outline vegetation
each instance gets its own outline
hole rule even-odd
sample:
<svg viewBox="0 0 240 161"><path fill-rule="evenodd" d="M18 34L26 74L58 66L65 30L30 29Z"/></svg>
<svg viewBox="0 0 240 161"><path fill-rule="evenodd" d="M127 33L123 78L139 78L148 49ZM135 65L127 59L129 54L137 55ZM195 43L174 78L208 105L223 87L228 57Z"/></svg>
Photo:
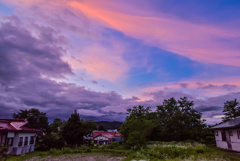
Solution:
<svg viewBox="0 0 240 161"><path fill-rule="evenodd" d="M53 122L53 124L52 122L49 126L50 128L50 132L57 133L60 131L60 127L61 129L64 123L60 118L55 118Z"/></svg>
<svg viewBox="0 0 240 161"><path fill-rule="evenodd" d="M97 129L99 130L97 131L107 131L107 130L103 125L99 125Z"/></svg>
<svg viewBox="0 0 240 161"><path fill-rule="evenodd" d="M233 99L235 100L228 101L227 100L224 104L223 114L224 112L223 122L225 122L235 118L239 116L240 116L240 109L239 102L237 102L237 99Z"/></svg>
<svg viewBox="0 0 240 161"><path fill-rule="evenodd" d="M32 108L28 110L21 110L17 113L15 113L13 114L13 118L20 119L26 119L32 128L39 129L43 131L44 132L49 132L49 127L48 116L47 118L46 113L41 112L37 109L36 108Z"/></svg>
<svg viewBox="0 0 240 161"><path fill-rule="evenodd" d="M60 149L52 149L48 151L42 152L36 152L20 156L13 156L8 159L10 161L14 161L19 160L17 161L25 160L31 158L36 158L36 160L49 160L46 158L52 158L56 159L65 158L73 158L74 155L80 155L80 156L84 154L95 155L99 153L109 156L110 153L112 157L113 156L123 156L125 161L136 160L152 160L159 161L157 160L168 161L199 161L205 160L228 161L235 161L239 160L239 156L236 156L232 154L227 153L215 148L206 146L206 145L194 142L148 142L147 146L143 147L138 150L131 149L127 150L122 146L121 142L113 143L116 145L109 145L93 147L89 147L85 146L72 148L67 147Z"/></svg>
<svg viewBox="0 0 240 161"><path fill-rule="evenodd" d="M85 121L81 120L79 115L75 110L66 122L57 117L52 124L48 125L48 119L45 113L40 112L38 109L22 110L12 116L15 118L27 119L32 127L43 130L46 134L39 138L39 142L36 146L36 150L43 150L21 156L13 156L8 160L22 160L33 157L33 156L43 158L49 156L53 156L88 153L109 153L120 156L125 156L125 160L137 160L141 159L150 160L172 160L176 161L185 160L239 160L239 157L227 154L208 145L216 143L215 142L213 133L202 118L202 114L194 109L194 105L193 101L189 101L186 97L176 100L172 98L163 101L162 105L157 106L156 111L151 111L151 107L135 106L127 110L128 115L124 123L119 122L110 122L104 121L95 123L91 121ZM119 128L124 140L123 142L115 142L109 145L101 146L93 146L91 141L84 144L83 137L89 134L94 130L118 129ZM235 100L225 102L223 111L225 116L222 120L225 121L232 119L240 115L240 107L236 99ZM5 155L3 146L0 149L2 157ZM113 126L114 123L116 123L116 128L108 128Z"/></svg>
<svg viewBox="0 0 240 161"><path fill-rule="evenodd" d="M111 121L113 122L107 121L98 121L100 122L95 122L97 126L103 125L102 126L106 129L120 129L120 128L122 124L122 122L116 121Z"/></svg>
<svg viewBox="0 0 240 161"><path fill-rule="evenodd" d="M131 109L128 109L127 111L129 115L130 116L127 116L126 120L122 125L120 131L124 139L124 142L127 148L134 147L139 148L146 143L148 135L149 137L151 133L154 125L153 126L153 122L149 116L150 116L150 108L145 108L142 106L135 106Z"/></svg>
<svg viewBox="0 0 240 161"><path fill-rule="evenodd" d="M75 110L73 114L72 113L68 120L64 125L62 131L62 136L64 140L65 140L67 144L71 146L78 145L82 144L83 142L83 127L82 123L80 119L80 117L76 110Z"/></svg>
<svg viewBox="0 0 240 161"><path fill-rule="evenodd" d="M5 160L10 156L7 154L8 150L8 146L6 146L0 145L0 160Z"/></svg>
<svg viewBox="0 0 240 161"><path fill-rule="evenodd" d="M201 118L202 114L192 108L194 104L192 101L188 101L186 97L178 99L178 101L173 98L167 99L169 100L164 100L162 105L158 106L156 112L151 112L150 107L145 108L142 106L135 106L131 109L126 110L128 115L125 122L122 124L120 132L124 138L124 142L128 148L130 147L139 148L147 142L145 141L181 141L188 140L201 141L205 141L208 134L207 127L203 120Z"/></svg>

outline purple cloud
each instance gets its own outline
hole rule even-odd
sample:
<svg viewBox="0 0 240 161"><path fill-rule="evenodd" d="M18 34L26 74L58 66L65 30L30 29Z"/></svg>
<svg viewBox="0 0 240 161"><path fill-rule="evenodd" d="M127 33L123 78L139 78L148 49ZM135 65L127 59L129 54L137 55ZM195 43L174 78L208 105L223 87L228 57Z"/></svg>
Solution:
<svg viewBox="0 0 240 161"><path fill-rule="evenodd" d="M227 84L219 85L214 85L210 84L208 85L199 87L202 89L211 89L209 90L214 89L221 89L229 91L236 89L238 86L236 85Z"/></svg>
<svg viewBox="0 0 240 161"><path fill-rule="evenodd" d="M93 84L97 84L99 83L95 80L91 81Z"/></svg>
<svg viewBox="0 0 240 161"><path fill-rule="evenodd" d="M117 118L123 120L122 115L115 116L116 112L108 113L101 110L101 108L115 104L121 104L129 102L131 100L125 100L120 95L115 92L111 92L105 93L90 91L80 86L73 84L54 81L54 79L65 78L65 76L74 74L68 64L60 58L64 55L64 51L54 29L50 28L37 27L39 35L37 38L33 36L31 32L25 28L23 24L16 22L20 21L17 17L13 16L11 17L7 17L7 22L1 23L0 30L0 46L1 50L0 57L0 97L1 117L11 117L12 112L16 112L20 109L38 108L42 111L47 113L50 119L57 117L68 118L74 109L89 111L100 111L95 115L88 117L85 113L82 118L106 120ZM99 116L103 116L100 119Z"/></svg>

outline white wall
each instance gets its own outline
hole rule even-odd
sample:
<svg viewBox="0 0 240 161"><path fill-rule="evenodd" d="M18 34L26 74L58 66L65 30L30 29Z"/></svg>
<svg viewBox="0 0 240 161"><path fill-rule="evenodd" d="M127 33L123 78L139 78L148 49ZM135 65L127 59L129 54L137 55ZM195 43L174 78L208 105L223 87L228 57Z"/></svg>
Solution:
<svg viewBox="0 0 240 161"><path fill-rule="evenodd" d="M7 138L14 136L13 146L10 148L9 149L9 153L13 153L13 155L25 154L26 153L34 151L35 141L36 137L35 136L37 134L33 133L21 133L17 132L13 133L12 132L8 132L8 136L10 136ZM22 146L19 147L18 145L20 140L20 137L23 137L23 142ZM34 136L34 140L34 144L30 144L31 135L32 136ZM28 144L26 145L24 145L25 139L25 137L28 137Z"/></svg>
<svg viewBox="0 0 240 161"><path fill-rule="evenodd" d="M218 148L227 149L228 149L228 146L226 141L222 141L222 133L221 135L222 130L214 130L215 139L216 141L216 145ZM216 137L216 133L217 131L218 135Z"/></svg>
<svg viewBox="0 0 240 161"><path fill-rule="evenodd" d="M235 129L231 130L225 130L226 135L227 138L229 134L229 131L232 131L232 136L230 136L230 140L231 140L230 142L232 146L232 150L237 151L239 151L240 153L240 139L238 139L237 130L240 130L240 129ZM215 138L217 147L224 149L228 149L228 145L226 141L222 141L221 131L222 133L224 130L214 130L214 135L216 131L218 132L218 136L215 135Z"/></svg>
<svg viewBox="0 0 240 161"><path fill-rule="evenodd" d="M231 137L232 150L236 151L240 151L240 139L238 139L238 137L237 130L240 130L240 129L235 129L236 130L231 130L233 134L234 135L229 137Z"/></svg>
<svg viewBox="0 0 240 161"><path fill-rule="evenodd" d="M103 136L99 136L95 138L93 139L96 140L103 140L107 141L109 139Z"/></svg>

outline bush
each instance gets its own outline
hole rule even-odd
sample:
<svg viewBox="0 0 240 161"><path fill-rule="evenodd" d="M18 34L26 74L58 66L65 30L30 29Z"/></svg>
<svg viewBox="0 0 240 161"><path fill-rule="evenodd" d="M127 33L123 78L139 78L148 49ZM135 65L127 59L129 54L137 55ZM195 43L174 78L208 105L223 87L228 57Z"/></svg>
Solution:
<svg viewBox="0 0 240 161"><path fill-rule="evenodd" d="M2 160L6 160L9 156L7 152L8 152L8 148L10 148L8 146L4 146L0 145L0 159Z"/></svg>
<svg viewBox="0 0 240 161"><path fill-rule="evenodd" d="M52 148L60 149L64 146L64 142L62 138L59 137L57 133L50 133L44 136L42 136L41 141L36 144L36 150L45 151L50 150Z"/></svg>

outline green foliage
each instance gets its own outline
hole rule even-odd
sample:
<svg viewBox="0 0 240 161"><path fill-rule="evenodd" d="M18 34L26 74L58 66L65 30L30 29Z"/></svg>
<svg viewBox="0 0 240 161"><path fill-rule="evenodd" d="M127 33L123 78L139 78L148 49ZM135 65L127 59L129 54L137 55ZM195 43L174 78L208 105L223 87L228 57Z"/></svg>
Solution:
<svg viewBox="0 0 240 161"><path fill-rule="evenodd" d="M223 122L225 122L235 118L239 116L240 116L240 109L239 102L237 102L237 99L233 99L235 100L227 101L224 103L224 107L223 111L225 116L222 119Z"/></svg>
<svg viewBox="0 0 240 161"><path fill-rule="evenodd" d="M129 150L121 149L121 142L117 143L114 143L116 148L113 146L109 145L94 147L88 147L84 146L71 148L66 147L59 149L51 149L46 152L39 152L35 151L35 152L23 155L17 156L12 156L7 160L11 161L32 160L46 160L50 158L57 160L63 157L64 154L65 159L69 158L69 160L72 160L73 155L78 154L80 158L82 154L86 154L86 153L90 156L97 155L94 153L100 153L106 155L110 154L114 156L126 156L125 161L136 160L151 160L156 161L160 160L165 161L201 161L205 160L226 161L237 161L240 157L230 153L224 152L218 149L206 146L206 145L195 142L151 142L146 147L142 147L138 150L134 149Z"/></svg>
<svg viewBox="0 0 240 161"><path fill-rule="evenodd" d="M76 110L72 113L68 120L63 126L62 132L61 134L63 138L69 146L73 146L82 144L83 142L83 127L82 123L80 119L80 117Z"/></svg>
<svg viewBox="0 0 240 161"><path fill-rule="evenodd" d="M103 125L99 125L98 127L98 131L107 131L107 130Z"/></svg>
<svg viewBox="0 0 240 161"><path fill-rule="evenodd" d="M193 101L189 101L186 97L176 100L172 98L163 101L162 105L158 106L156 112L151 112L150 107L145 108L142 106L135 106L131 109L126 110L128 115L125 122L122 125L120 131L124 139L124 142L127 147L139 148L147 142L145 141L177 141L192 140L206 142L207 139L212 141L213 133L208 131L204 122L201 118L202 114L197 111L193 108L194 104Z"/></svg>
<svg viewBox="0 0 240 161"><path fill-rule="evenodd" d="M127 147L132 147L139 148L146 143L147 139L146 138L150 135L153 128L153 123L149 116L150 112L150 108L149 107L145 108L142 106L134 106L133 109L128 109L127 111L129 115L130 116L127 116L126 120L122 125L120 131L124 139L124 142Z"/></svg>
<svg viewBox="0 0 240 161"><path fill-rule="evenodd" d="M21 110L17 113L15 113L13 114L13 118L22 119L26 119L32 128L39 129L43 131L44 132L49 132L48 117L47 118L46 113L41 112L37 109L36 108L32 108L28 110Z"/></svg>
<svg viewBox="0 0 240 161"><path fill-rule="evenodd" d="M169 100L164 100L162 105L161 106L157 106L157 111L156 111L158 123L158 124L155 125L161 127L161 132L159 136L159 140L166 141L181 141L189 139L192 140L200 140L200 138L202 138L203 133L202 135L203 129L207 126L201 118L202 114L197 111L193 109L194 104L193 101L188 101L186 97L184 97L177 101L173 98L167 99Z"/></svg>
<svg viewBox="0 0 240 161"><path fill-rule="evenodd" d="M132 151L132 153L128 156L126 160L167 160L171 161L176 160L174 161L191 160L193 161L198 160L229 160L229 161L234 159L236 157L231 157L230 155L220 151L220 150L214 148L210 148L203 144L201 144L194 142L189 143L177 142L179 143L173 142L159 142L147 146L146 148L141 148L140 150L136 151Z"/></svg>
<svg viewBox="0 0 240 161"><path fill-rule="evenodd" d="M82 119L81 123L82 121L83 131L83 135L85 136L92 133L93 131L97 129L97 127L95 123L91 121L83 121Z"/></svg>
<svg viewBox="0 0 240 161"><path fill-rule="evenodd" d="M59 149L63 147L64 146L64 142L63 138L56 133L49 133L46 135L42 136L40 141L36 144L36 150L47 151L45 150L50 150L51 148L55 148Z"/></svg>
<svg viewBox="0 0 240 161"><path fill-rule="evenodd" d="M53 122L54 123L52 123L49 125L50 129L51 132L58 133L59 132L61 127L62 127L64 123L63 122L60 118L55 118Z"/></svg>
<svg viewBox="0 0 240 161"><path fill-rule="evenodd" d="M10 156L7 154L8 150L8 146L4 146L0 145L0 160L5 160Z"/></svg>
<svg viewBox="0 0 240 161"><path fill-rule="evenodd" d="M98 122L95 122L97 126L103 125L106 129L120 129L122 122L116 121L111 122L107 121L102 121Z"/></svg>

